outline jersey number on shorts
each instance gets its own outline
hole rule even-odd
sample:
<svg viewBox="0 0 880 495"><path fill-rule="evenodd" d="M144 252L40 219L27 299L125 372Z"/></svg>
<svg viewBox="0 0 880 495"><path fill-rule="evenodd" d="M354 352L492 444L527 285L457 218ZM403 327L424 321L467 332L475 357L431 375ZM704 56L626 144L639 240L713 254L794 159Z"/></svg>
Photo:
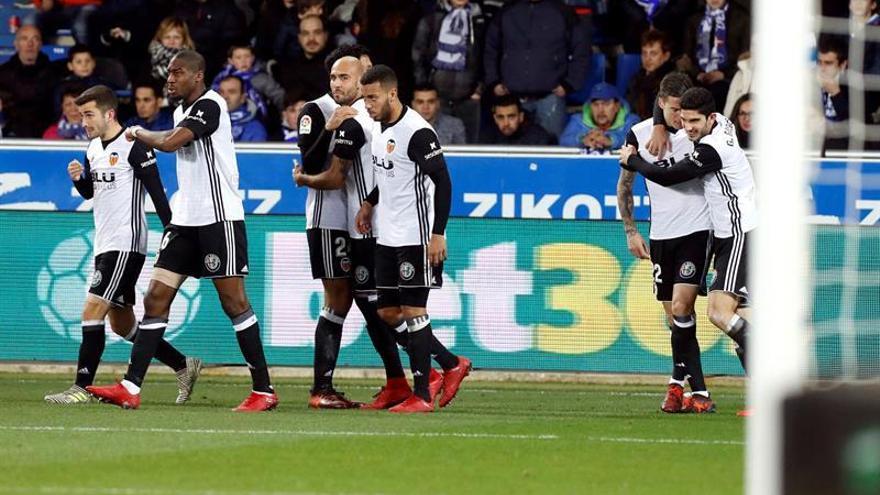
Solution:
<svg viewBox="0 0 880 495"><path fill-rule="evenodd" d="M347 253L346 252L346 239L341 237L335 238L336 248L335 253L336 257L346 257Z"/></svg>

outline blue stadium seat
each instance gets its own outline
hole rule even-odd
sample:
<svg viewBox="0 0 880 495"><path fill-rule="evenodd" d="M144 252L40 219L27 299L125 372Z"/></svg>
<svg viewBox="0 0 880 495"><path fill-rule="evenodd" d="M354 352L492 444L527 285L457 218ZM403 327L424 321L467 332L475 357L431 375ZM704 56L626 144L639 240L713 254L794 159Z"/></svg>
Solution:
<svg viewBox="0 0 880 495"><path fill-rule="evenodd" d="M621 95L625 95L629 83L632 78L641 68L641 56L638 54L621 54L617 56L617 65L616 70L615 85Z"/></svg>
<svg viewBox="0 0 880 495"><path fill-rule="evenodd" d="M589 73L582 87L577 91L567 96L567 103L575 105L579 105L584 103L588 97L590 90L595 84L605 81L605 74L607 65L607 61L605 55L601 53L597 53L592 55Z"/></svg>
<svg viewBox="0 0 880 495"><path fill-rule="evenodd" d="M66 46L48 45L43 45L41 51L47 55L51 61L62 60L67 59L69 50L70 47Z"/></svg>

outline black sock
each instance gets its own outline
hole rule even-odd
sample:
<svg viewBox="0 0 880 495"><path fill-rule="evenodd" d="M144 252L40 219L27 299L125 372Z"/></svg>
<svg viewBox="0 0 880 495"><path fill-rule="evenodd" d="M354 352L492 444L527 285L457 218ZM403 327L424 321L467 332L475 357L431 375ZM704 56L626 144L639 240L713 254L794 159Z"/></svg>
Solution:
<svg viewBox="0 0 880 495"><path fill-rule="evenodd" d="M376 302L370 302L366 297L359 297L354 299L366 321L368 334L374 347L381 359L388 379L395 378L400 378L405 376L392 333L397 333L391 328L378 316Z"/></svg>
<svg viewBox="0 0 880 495"><path fill-rule="evenodd" d="M454 368L459 365L459 358L448 350L431 332L430 352L435 361L440 365L442 369L447 370Z"/></svg>
<svg viewBox="0 0 880 495"><path fill-rule="evenodd" d="M332 379L338 357L341 341L342 330L345 317L336 314L328 306L322 310L315 332L314 379L313 390L324 390L332 388Z"/></svg>
<svg viewBox="0 0 880 495"><path fill-rule="evenodd" d="M687 366L684 357L684 351L686 347L686 342L683 334L674 324L669 326L670 334L670 341L672 353L673 367L671 376L674 381L683 382L687 377Z"/></svg>
<svg viewBox="0 0 880 495"><path fill-rule="evenodd" d="M431 339L433 338L429 315L425 315L407 320L407 324L409 335L409 345L411 364L413 375L414 386L413 390L414 394L429 402L431 401L429 390L429 376L431 368Z"/></svg>
<svg viewBox="0 0 880 495"><path fill-rule="evenodd" d="M683 342L681 356L684 362L692 392L704 392L707 390L701 362L701 353L696 334L697 327L696 320L692 314L687 316L674 316L674 323L676 327L675 332L679 333Z"/></svg>
<svg viewBox="0 0 880 495"><path fill-rule="evenodd" d="M735 352L739 360L744 371L747 373L747 367L746 354L745 349L742 348L737 346L735 349Z"/></svg>
<svg viewBox="0 0 880 495"><path fill-rule="evenodd" d="M252 390L259 392L270 393L275 392L271 386L268 370L260 335L258 320L252 309L248 310L240 315L231 318L241 352L246 362L252 378Z"/></svg>
<svg viewBox="0 0 880 495"><path fill-rule="evenodd" d="M102 320L82 321L82 342L80 346L79 351L75 384L83 388L92 384L105 347L105 326Z"/></svg>
<svg viewBox="0 0 880 495"><path fill-rule="evenodd" d="M176 372L180 371L186 368L186 357L181 353L166 340L163 338L158 344L154 358L168 366ZM135 340L137 333L137 326L124 338L132 343Z"/></svg>
<svg viewBox="0 0 880 495"><path fill-rule="evenodd" d="M391 328L392 333L395 341L399 347L408 353L409 337L405 321L400 321L395 327Z"/></svg>
<svg viewBox="0 0 880 495"><path fill-rule="evenodd" d="M140 387L142 384L151 361L155 355L159 343L163 338L167 325L167 319L163 318L145 316L139 325L131 354L128 370L124 378L128 381Z"/></svg>

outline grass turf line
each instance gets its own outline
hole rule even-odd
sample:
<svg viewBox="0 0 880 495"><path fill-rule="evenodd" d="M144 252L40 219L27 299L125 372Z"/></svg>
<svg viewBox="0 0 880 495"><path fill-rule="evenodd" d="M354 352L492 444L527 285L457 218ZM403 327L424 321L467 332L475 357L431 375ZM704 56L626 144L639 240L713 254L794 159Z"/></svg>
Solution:
<svg viewBox="0 0 880 495"><path fill-rule="evenodd" d="M0 377L0 493L89 493L115 495L240 495L433 493L437 494L577 493L618 494L705 493L709 482L712 494L742 493L744 422L735 416L743 401L741 388L715 388L719 413L712 415L666 415L657 411L664 389L641 386L612 387L583 384L467 383L450 407L428 416L400 416L370 411L309 411L305 380L280 380L275 384L282 402L276 412L246 416L229 411L248 393L248 380L231 377L203 377L187 406L173 406L177 385L168 377L157 375L148 380L140 410L128 411L97 403L71 407L45 405L42 395L68 387L71 377L59 375L27 375L3 373ZM378 381L348 380L337 383L355 399L368 400ZM113 377L100 374L98 384L110 383Z"/></svg>

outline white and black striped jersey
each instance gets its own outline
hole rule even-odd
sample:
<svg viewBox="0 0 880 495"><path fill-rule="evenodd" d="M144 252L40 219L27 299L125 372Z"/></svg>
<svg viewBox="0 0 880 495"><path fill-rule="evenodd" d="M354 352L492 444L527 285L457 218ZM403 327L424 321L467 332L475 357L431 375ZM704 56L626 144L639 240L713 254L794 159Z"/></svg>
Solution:
<svg viewBox="0 0 880 495"><path fill-rule="evenodd" d="M638 155L630 155L623 167L642 174L646 178L664 186L678 184L701 177L715 238L727 238L740 235L757 227L757 209L755 203L755 186L751 167L747 158L738 143L732 122L722 115L714 112L715 123L709 134L695 143L693 155L666 167L657 167Z"/></svg>
<svg viewBox="0 0 880 495"><path fill-rule="evenodd" d="M671 239L685 236L695 232L712 229L708 204L704 195L703 180L697 177L682 183L666 187L646 179L646 184L650 199L651 208L650 239L656 240ZM653 119L649 118L633 126L627 136L627 143L635 146L643 159L659 167L667 167L691 155L694 148L685 131L669 128L672 150L661 159L649 153L646 146L654 126Z"/></svg>
<svg viewBox="0 0 880 495"><path fill-rule="evenodd" d="M733 123L721 114L715 113L716 122L710 134L700 139L696 145L692 159L699 166L709 165L716 160L720 160L720 169L703 176L705 195L709 205L715 237L726 238L748 232L757 226L758 221L755 197L755 184L752 169L743 149L739 146Z"/></svg>
<svg viewBox="0 0 880 495"><path fill-rule="evenodd" d="M189 107L179 106L174 110L174 125L191 129L196 139L176 151L179 190L174 197L172 206L173 216L172 223L181 226L202 226L224 221L245 220L242 199L238 190L239 174L226 101L216 91L208 90Z"/></svg>
<svg viewBox="0 0 880 495"><path fill-rule="evenodd" d="M349 235L353 240L378 236L379 226L374 225L372 232L363 235L357 231L355 223L356 216L362 204L376 184L374 168L372 162L372 136L373 128L380 125L368 115L363 99L358 99L350 106L357 111L357 115L344 121L334 134L333 154L341 158L353 162L346 176L345 188L347 199L347 214Z"/></svg>
<svg viewBox="0 0 880 495"><path fill-rule="evenodd" d="M167 224L171 215L159 175L154 150L137 141L128 142L121 132L110 141L103 141L99 138L93 139L87 148L83 176L73 183L84 198L93 199L93 210L95 229L94 256L111 251L146 253L148 231L144 207L145 201L145 192L149 191L163 224Z"/></svg>
<svg viewBox="0 0 880 495"><path fill-rule="evenodd" d="M374 214L373 225L378 227L378 243L385 246L394 247L429 244L434 222L434 183L427 175L434 170L446 168L441 146L434 130L417 112L405 106L400 117L396 122L373 127L372 144L373 161L379 193L378 209Z"/></svg>
<svg viewBox="0 0 880 495"><path fill-rule="evenodd" d="M315 176L329 167L333 145L333 133L325 130L325 125L338 105L328 93L321 97L306 104L300 112L298 124L299 144L305 173ZM305 211L306 215L306 229L317 228L335 230L348 230L346 194L344 189L332 190L323 190L308 188Z"/></svg>

